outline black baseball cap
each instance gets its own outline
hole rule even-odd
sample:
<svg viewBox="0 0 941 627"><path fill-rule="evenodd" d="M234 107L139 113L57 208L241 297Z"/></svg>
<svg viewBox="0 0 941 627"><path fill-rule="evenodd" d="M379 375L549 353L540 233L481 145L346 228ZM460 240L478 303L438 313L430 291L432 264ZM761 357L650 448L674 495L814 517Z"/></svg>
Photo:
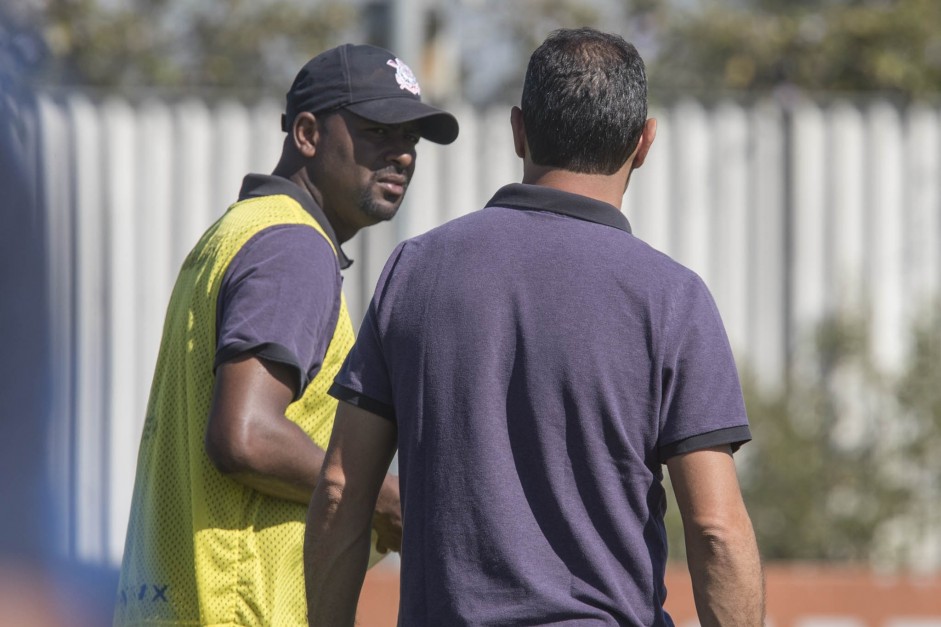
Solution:
<svg viewBox="0 0 941 627"><path fill-rule="evenodd" d="M456 118L451 114L421 102L419 83L409 67L388 50L370 45L345 44L321 53L306 63L297 75L286 97L286 108L282 120L282 130L288 131L298 113L306 111L316 114L342 108L369 120L385 124L418 123L422 137L439 144L449 144L458 137L459 127Z"/></svg>

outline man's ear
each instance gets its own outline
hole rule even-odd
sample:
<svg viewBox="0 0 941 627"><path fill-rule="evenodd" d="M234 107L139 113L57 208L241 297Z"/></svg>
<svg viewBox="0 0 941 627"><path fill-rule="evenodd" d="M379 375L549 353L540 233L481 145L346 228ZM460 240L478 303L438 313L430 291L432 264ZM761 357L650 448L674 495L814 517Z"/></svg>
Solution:
<svg viewBox="0 0 941 627"><path fill-rule="evenodd" d="M291 127L291 136L295 147L300 154L306 158L312 158L316 151L316 147L319 140L319 131L317 118L311 112L300 112L296 117Z"/></svg>
<svg viewBox="0 0 941 627"><path fill-rule="evenodd" d="M656 135L657 125L656 119L651 118L646 121L637 145L634 152L631 168L636 169L642 166Z"/></svg>
<svg viewBox="0 0 941 627"><path fill-rule="evenodd" d="M511 125L515 151L518 157L525 159L526 155L526 132L521 109L517 106L513 106L511 110Z"/></svg>

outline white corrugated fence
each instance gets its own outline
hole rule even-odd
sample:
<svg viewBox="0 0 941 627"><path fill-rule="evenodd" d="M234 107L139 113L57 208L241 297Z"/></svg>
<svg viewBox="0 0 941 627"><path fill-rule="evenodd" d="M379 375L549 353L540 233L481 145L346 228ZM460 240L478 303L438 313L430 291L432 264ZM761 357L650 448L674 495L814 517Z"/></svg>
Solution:
<svg viewBox="0 0 941 627"><path fill-rule="evenodd" d="M636 235L700 273L714 293L740 364L769 389L780 383L802 341L825 315L837 312L868 312L873 345L881 364L889 370L904 364L907 327L941 292L941 110L924 106L901 109L887 102L782 105L774 100L745 105L729 101L712 105L686 100L654 108L660 130L645 167L635 173L623 206ZM271 172L281 151L280 104L274 100L247 105L235 100L91 98L77 94L40 95L38 114L43 195L47 212L53 379L51 460L59 505L68 523L61 541L68 554L90 562L117 564L121 557L140 432L165 309L179 263L201 233L235 199L245 172ZM344 277L353 320L358 320L384 261L397 242L480 207L499 185L520 180L521 167L512 149L508 106L479 110L452 103L462 134L451 147L420 143L417 174L397 220L362 233L344 247L356 262Z"/></svg>

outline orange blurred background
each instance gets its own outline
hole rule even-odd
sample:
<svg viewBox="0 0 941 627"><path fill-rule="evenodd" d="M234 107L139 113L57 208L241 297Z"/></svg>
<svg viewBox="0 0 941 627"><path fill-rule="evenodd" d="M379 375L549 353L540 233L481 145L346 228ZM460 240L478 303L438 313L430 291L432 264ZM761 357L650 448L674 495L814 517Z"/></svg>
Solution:
<svg viewBox="0 0 941 627"><path fill-rule="evenodd" d="M864 627L890 627L896 625L918 625L922 627L941 627L941 577L875 574L868 569L807 565L770 565L765 568L767 595L767 624L777 627L799 627L812 621L817 625L828 619L834 624ZM398 608L398 566L380 564L367 573L357 616L358 627L395 627ZM693 601L690 580L685 567L679 565L668 568L666 580L669 595L666 606L678 627L692 627L698 624Z"/></svg>

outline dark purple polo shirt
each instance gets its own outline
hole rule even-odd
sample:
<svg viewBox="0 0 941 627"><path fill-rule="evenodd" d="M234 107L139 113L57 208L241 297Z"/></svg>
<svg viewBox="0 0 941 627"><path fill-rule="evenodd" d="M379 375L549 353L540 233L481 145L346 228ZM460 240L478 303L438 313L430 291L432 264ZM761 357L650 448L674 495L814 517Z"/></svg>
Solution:
<svg viewBox="0 0 941 627"><path fill-rule="evenodd" d="M254 174L245 177L239 200L270 195L285 195L295 200L316 219L339 253L339 259L327 239L308 226L292 224L272 226L254 235L233 258L224 274L217 302L215 367L244 353L251 353L259 357L291 366L297 373L297 399L301 396L309 383L319 371L336 326L339 311L342 282L340 268L348 267L351 262L342 252L333 230L319 206L293 182L280 177Z"/></svg>
<svg viewBox="0 0 941 627"><path fill-rule="evenodd" d="M409 627L451 625L673 625L662 606L666 595L663 579L667 555L661 466L671 455L726 443L735 448L750 438L740 386L730 347L714 301L699 276L632 236L626 218L612 205L543 187L516 184L503 187L485 208L400 244L386 264L356 344L330 393L397 421L400 477L404 507L400 623Z"/></svg>

